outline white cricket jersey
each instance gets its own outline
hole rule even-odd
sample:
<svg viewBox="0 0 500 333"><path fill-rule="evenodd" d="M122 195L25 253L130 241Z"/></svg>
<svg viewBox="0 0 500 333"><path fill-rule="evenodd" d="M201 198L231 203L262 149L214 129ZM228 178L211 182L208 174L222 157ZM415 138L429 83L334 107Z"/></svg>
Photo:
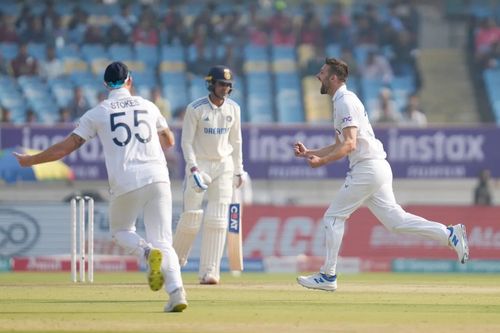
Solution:
<svg viewBox="0 0 500 333"><path fill-rule="evenodd" d="M231 155L234 163L234 174L243 174L242 143L240 112L240 106L228 97L220 107L213 104L207 96L196 100L187 106L186 113L183 122L183 126L181 144L185 160L188 167L197 166L197 159L212 160L221 160Z"/></svg>
<svg viewBox="0 0 500 333"><path fill-rule="evenodd" d="M348 155L351 168L360 161L370 159L386 159L386 153L381 142L375 137L373 129L370 123L364 107L362 103L354 93L348 90L346 86L342 85L336 92L332 98L333 108L334 127L340 141L344 141L342 130L347 127L357 127L357 140L356 149Z"/></svg>
<svg viewBox="0 0 500 333"><path fill-rule="evenodd" d="M135 190L149 184L157 182L169 182L169 176L165 158L159 140L158 131L168 128L165 118L161 114L158 108L151 102L138 96L132 96L126 87L110 91L109 97L94 108L86 112L80 119L77 127L73 132L87 141L97 135L102 143L111 193L116 196Z"/></svg>

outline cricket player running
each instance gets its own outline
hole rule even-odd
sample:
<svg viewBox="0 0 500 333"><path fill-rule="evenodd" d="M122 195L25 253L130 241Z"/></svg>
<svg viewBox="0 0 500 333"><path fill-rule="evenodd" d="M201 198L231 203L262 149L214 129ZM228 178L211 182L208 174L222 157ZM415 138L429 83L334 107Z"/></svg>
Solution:
<svg viewBox="0 0 500 333"><path fill-rule="evenodd" d="M179 258L181 266L186 265L190 250L203 221L203 229L199 270L200 284L218 284L220 279L220 264L224 249L228 225L229 207L232 197L234 187L239 188L242 184L243 167L242 156L242 141L239 105L228 97L232 90L233 75L230 69L224 66L215 66L209 70L207 77L205 78L209 95L194 101L188 105L183 124L181 144L186 165L186 173L184 193L184 209L177 226L173 244ZM206 191L207 197L206 212L202 211L202 202Z"/></svg>
<svg viewBox="0 0 500 333"><path fill-rule="evenodd" d="M297 280L299 284L307 288L335 291L337 287L336 264L346 221L355 210L363 204L367 205L370 210L385 227L394 232L413 234L438 241L442 244L449 246L455 250L461 263L466 263L469 258L469 252L465 225L459 224L447 227L441 223L433 222L404 211L396 202L392 186L392 171L382 144L375 136L363 105L356 95L345 87L348 74L348 67L346 63L334 58L327 58L320 71L316 76L321 83L321 94L332 95L334 127L336 134L334 144L315 150L309 150L300 142L295 143L294 152L296 156L305 158L313 169L347 156L351 165L343 184L324 215L323 221L326 234L326 259L318 274L308 276L299 276Z"/></svg>
<svg viewBox="0 0 500 333"><path fill-rule="evenodd" d="M89 110L81 117L75 130L64 140L35 155L15 154L20 164L25 167L61 159L78 149L87 141L98 136L103 146L111 194L109 213L111 233L114 241L129 253L145 259L148 265L148 282L151 289L157 291L165 284L165 289L171 298L164 308L164 312L181 312L187 307L187 303L177 256L172 246L172 199L169 175L163 150L174 145L175 139L164 118L156 106L151 102L138 96L131 96L132 78L127 66L120 62L113 62L107 66L104 75L104 83L110 92L108 98ZM144 214L144 220L147 242L136 233L135 222L142 210Z"/></svg>

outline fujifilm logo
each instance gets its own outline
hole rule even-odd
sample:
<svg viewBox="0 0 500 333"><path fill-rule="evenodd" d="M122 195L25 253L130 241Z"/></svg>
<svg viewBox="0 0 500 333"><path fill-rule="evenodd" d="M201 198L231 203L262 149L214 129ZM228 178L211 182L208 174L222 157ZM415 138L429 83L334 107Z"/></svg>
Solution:
<svg viewBox="0 0 500 333"><path fill-rule="evenodd" d="M388 152L390 161L415 162L420 162L424 163L433 162L481 162L485 159L483 147L485 139L483 135L479 134L472 135L470 134L451 134L447 135L442 132L437 132L433 134L423 135L417 135L413 134L407 135L399 133L397 130L389 130Z"/></svg>

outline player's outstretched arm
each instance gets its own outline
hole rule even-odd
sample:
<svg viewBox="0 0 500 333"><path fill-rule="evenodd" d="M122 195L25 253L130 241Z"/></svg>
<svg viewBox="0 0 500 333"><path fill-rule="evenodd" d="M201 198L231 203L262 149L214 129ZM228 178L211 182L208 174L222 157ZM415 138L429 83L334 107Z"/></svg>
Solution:
<svg viewBox="0 0 500 333"><path fill-rule="evenodd" d="M175 145L175 138L173 133L170 129L169 127L158 132L159 137L161 146L162 146L163 151Z"/></svg>
<svg viewBox="0 0 500 333"><path fill-rule="evenodd" d="M21 166L28 167L33 165L38 164L55 161L65 157L80 147L85 143L85 140L79 136L73 133L72 133L62 141L55 144L43 151L39 153L34 155L22 154L15 152L12 153L16 158Z"/></svg>

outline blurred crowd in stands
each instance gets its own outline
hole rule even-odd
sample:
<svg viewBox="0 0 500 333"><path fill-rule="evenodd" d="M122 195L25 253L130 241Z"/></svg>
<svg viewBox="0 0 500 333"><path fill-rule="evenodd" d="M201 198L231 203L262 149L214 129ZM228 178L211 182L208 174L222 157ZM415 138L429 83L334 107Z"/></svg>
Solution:
<svg viewBox="0 0 500 333"><path fill-rule="evenodd" d="M457 2L449 5L454 5L448 8L450 18L467 19L467 53L471 70L471 76L474 82L475 91L478 96L478 110L490 110L487 114L482 115L485 121L500 123L500 25L500 2L496 1L478 0L474 1L466 0L458 0Z"/></svg>
<svg viewBox="0 0 500 333"><path fill-rule="evenodd" d="M422 85L418 64L418 44L420 17L415 0L391 0L386 2L352 1L347 7L340 2L316 1L180 1L112 1L108 0L64 1L27 1L1 0L0 5L0 82L5 89L0 94L2 121L18 123L33 122L50 124L73 121L97 102L106 98L106 93L101 83L102 71L109 61L120 60L129 63L138 93L155 101L169 121L181 120L184 107L192 100L204 94L203 77L210 66L220 63L229 66L237 76L234 98L242 105L245 122L323 122L331 118L329 103L318 103L318 82L312 79L327 57L339 57L348 63L351 71L348 86L362 98L373 121L379 124L425 126L428 120L419 105L419 91ZM499 55L498 34L489 31L477 34L477 54ZM267 92L260 89L262 79L266 82ZM489 21L484 23L484 28L493 26Z"/></svg>

